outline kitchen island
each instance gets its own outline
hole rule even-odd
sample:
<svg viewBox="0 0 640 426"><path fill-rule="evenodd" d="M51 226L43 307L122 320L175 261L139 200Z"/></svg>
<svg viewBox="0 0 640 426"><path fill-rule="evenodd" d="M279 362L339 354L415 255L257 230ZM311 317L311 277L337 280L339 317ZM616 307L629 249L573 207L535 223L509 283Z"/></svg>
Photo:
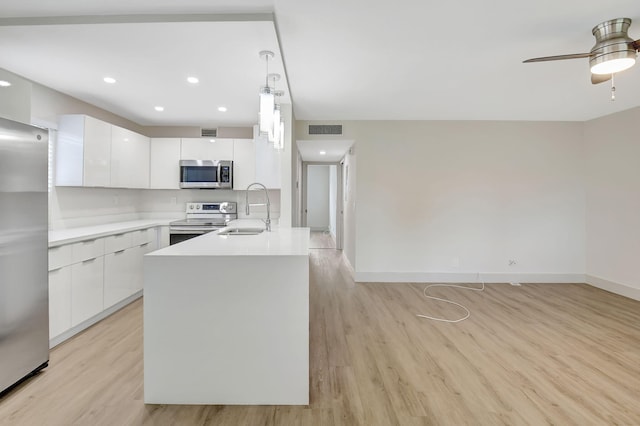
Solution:
<svg viewBox="0 0 640 426"><path fill-rule="evenodd" d="M309 403L309 228L277 228L270 232L263 232L256 235L224 235L214 232L147 254L144 260L144 402L155 404L206 404L305 405Z"/></svg>

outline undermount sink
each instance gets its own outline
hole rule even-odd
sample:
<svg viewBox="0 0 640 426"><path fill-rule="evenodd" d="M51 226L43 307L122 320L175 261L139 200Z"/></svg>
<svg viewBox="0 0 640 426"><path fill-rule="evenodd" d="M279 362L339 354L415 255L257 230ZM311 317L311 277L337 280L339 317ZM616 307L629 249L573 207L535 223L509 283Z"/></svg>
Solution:
<svg viewBox="0 0 640 426"><path fill-rule="evenodd" d="M264 230L264 228L227 228L218 232L218 235L256 235L262 233Z"/></svg>

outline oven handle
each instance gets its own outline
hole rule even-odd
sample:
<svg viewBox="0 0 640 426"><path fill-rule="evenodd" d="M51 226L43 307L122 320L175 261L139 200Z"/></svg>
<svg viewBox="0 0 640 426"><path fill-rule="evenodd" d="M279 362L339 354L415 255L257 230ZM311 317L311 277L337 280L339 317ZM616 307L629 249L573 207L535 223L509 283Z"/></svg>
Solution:
<svg viewBox="0 0 640 426"><path fill-rule="evenodd" d="M171 234L195 234L193 235L199 234L203 234L221 229L222 228L218 228L214 229L170 229L169 232Z"/></svg>

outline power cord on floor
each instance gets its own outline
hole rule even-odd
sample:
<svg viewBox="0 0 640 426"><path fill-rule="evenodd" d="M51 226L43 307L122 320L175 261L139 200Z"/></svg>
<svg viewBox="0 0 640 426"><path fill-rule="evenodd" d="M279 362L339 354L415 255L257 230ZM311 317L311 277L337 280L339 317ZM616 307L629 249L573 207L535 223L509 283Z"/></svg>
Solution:
<svg viewBox="0 0 640 426"><path fill-rule="evenodd" d="M427 315L417 314L415 315L418 317L424 318L436 321L451 323L457 323L465 320L470 317L470 311L466 307L459 303L449 300L428 295L427 290L434 287L444 287L457 288L476 291L484 291L485 287L485 282L482 280L480 280L480 273L477 274L476 282L480 281L483 285L479 288L470 287L452 284L432 284L428 285L424 288L423 293L426 298L451 304L455 305L460 307L466 311L466 315L462 318L455 320L450 320L443 318L432 317Z"/></svg>

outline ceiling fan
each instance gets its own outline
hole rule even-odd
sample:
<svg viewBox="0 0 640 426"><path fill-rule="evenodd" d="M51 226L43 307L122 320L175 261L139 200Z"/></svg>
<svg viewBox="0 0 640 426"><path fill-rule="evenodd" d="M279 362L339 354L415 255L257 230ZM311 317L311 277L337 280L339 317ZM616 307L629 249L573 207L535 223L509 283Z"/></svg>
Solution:
<svg viewBox="0 0 640 426"><path fill-rule="evenodd" d="M534 58L523 61L525 63L538 62L582 58L588 58L591 69L591 84L598 84L610 80L615 73L628 69L635 64L637 52L640 48L640 40L634 40L629 37L627 32L632 20L628 18L617 18L600 23L592 29L592 33L596 39L596 43L589 53L581 53Z"/></svg>

